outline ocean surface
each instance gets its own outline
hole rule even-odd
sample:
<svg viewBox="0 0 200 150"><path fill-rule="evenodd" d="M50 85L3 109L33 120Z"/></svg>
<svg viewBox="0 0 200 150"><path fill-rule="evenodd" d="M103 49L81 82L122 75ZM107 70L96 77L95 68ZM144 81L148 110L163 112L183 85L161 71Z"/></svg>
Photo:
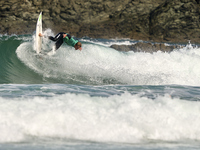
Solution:
<svg viewBox="0 0 200 150"><path fill-rule="evenodd" d="M79 39L82 43L83 51L77 51L65 44L53 55L46 55L52 48L54 43L44 38L42 48L42 54L36 55L34 44L35 38L34 32L33 35L4 35L0 34L0 149L3 150L118 150L195 150L200 149L200 49L197 45L193 45L189 43L184 45L170 53L166 53L159 51L151 54L142 52L119 52L109 47L113 44L123 44L130 45L138 42L138 41L127 39L94 39L86 37ZM44 33L46 35L56 35L48 28Z"/></svg>

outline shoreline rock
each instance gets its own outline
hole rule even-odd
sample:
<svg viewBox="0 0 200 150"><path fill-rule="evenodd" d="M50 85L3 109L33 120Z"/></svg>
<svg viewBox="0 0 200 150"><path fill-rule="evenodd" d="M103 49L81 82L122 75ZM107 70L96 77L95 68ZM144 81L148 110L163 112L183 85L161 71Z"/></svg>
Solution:
<svg viewBox="0 0 200 150"><path fill-rule="evenodd" d="M126 52L130 51L137 52L144 52L151 53L159 51L170 53L171 52L175 49L180 48L180 46L178 45L166 46L166 45L162 43L156 44L148 43L138 42L138 43L130 45L111 45L110 47L116 50Z"/></svg>
<svg viewBox="0 0 200 150"><path fill-rule="evenodd" d="M200 43L200 10L200 0L133 0L123 0L125 1L117 0L72 0L45 0L41 1L35 0L21 0L23 1L14 0L10 1L6 0L0 0L0 34L31 34L35 31L35 27L38 15L42 10L43 14L43 29L50 28L56 33L61 31L69 33L77 37L87 36L93 38L128 38L138 40L160 42L186 42L190 40L194 43Z"/></svg>

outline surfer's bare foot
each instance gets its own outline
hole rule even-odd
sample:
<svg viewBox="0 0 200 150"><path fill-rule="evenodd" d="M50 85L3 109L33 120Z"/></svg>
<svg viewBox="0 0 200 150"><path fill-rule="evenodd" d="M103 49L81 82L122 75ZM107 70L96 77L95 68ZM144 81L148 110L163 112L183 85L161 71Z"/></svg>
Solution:
<svg viewBox="0 0 200 150"><path fill-rule="evenodd" d="M40 32L39 35L41 38L43 36Z"/></svg>

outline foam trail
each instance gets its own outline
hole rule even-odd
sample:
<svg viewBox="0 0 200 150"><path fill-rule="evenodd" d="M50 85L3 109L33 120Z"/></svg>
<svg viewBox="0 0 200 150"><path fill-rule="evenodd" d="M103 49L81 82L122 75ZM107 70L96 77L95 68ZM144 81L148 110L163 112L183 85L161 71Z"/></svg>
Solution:
<svg viewBox="0 0 200 150"><path fill-rule="evenodd" d="M17 55L22 62L30 68L45 78L45 80L52 79L56 82L87 84L123 84L146 85L164 85L168 84L191 85L200 86L200 79L199 81L200 72L198 68L200 68L199 62L200 58L199 48L193 46L189 44L181 49L177 49L170 53L157 52L152 54L147 53L119 52L111 48L91 43L83 43L83 51L75 51L74 48L70 47L65 44L62 45L53 57L42 56L42 60L35 58L33 49L32 48L33 42L24 42L17 49ZM54 44L47 39L43 39L43 51L47 52L51 51ZM52 34L49 30L46 34L48 35Z"/></svg>

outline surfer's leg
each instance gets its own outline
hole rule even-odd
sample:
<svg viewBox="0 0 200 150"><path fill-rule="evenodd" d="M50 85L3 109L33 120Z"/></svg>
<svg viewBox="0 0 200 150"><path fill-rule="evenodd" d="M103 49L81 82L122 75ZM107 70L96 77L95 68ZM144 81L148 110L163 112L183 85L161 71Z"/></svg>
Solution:
<svg viewBox="0 0 200 150"><path fill-rule="evenodd" d="M58 33L55 37L49 36L49 39L53 41L57 41L61 39L62 37L63 39L63 36L64 32L59 32L61 33Z"/></svg>
<svg viewBox="0 0 200 150"><path fill-rule="evenodd" d="M56 41L55 46L55 50L56 50L62 45L63 41L63 36L64 32L59 32L61 33L58 33L55 37L49 36L49 39L53 41Z"/></svg>
<svg viewBox="0 0 200 150"><path fill-rule="evenodd" d="M54 50L56 50L61 46L63 42L63 38L61 38L58 40L57 41L55 44L56 49Z"/></svg>

